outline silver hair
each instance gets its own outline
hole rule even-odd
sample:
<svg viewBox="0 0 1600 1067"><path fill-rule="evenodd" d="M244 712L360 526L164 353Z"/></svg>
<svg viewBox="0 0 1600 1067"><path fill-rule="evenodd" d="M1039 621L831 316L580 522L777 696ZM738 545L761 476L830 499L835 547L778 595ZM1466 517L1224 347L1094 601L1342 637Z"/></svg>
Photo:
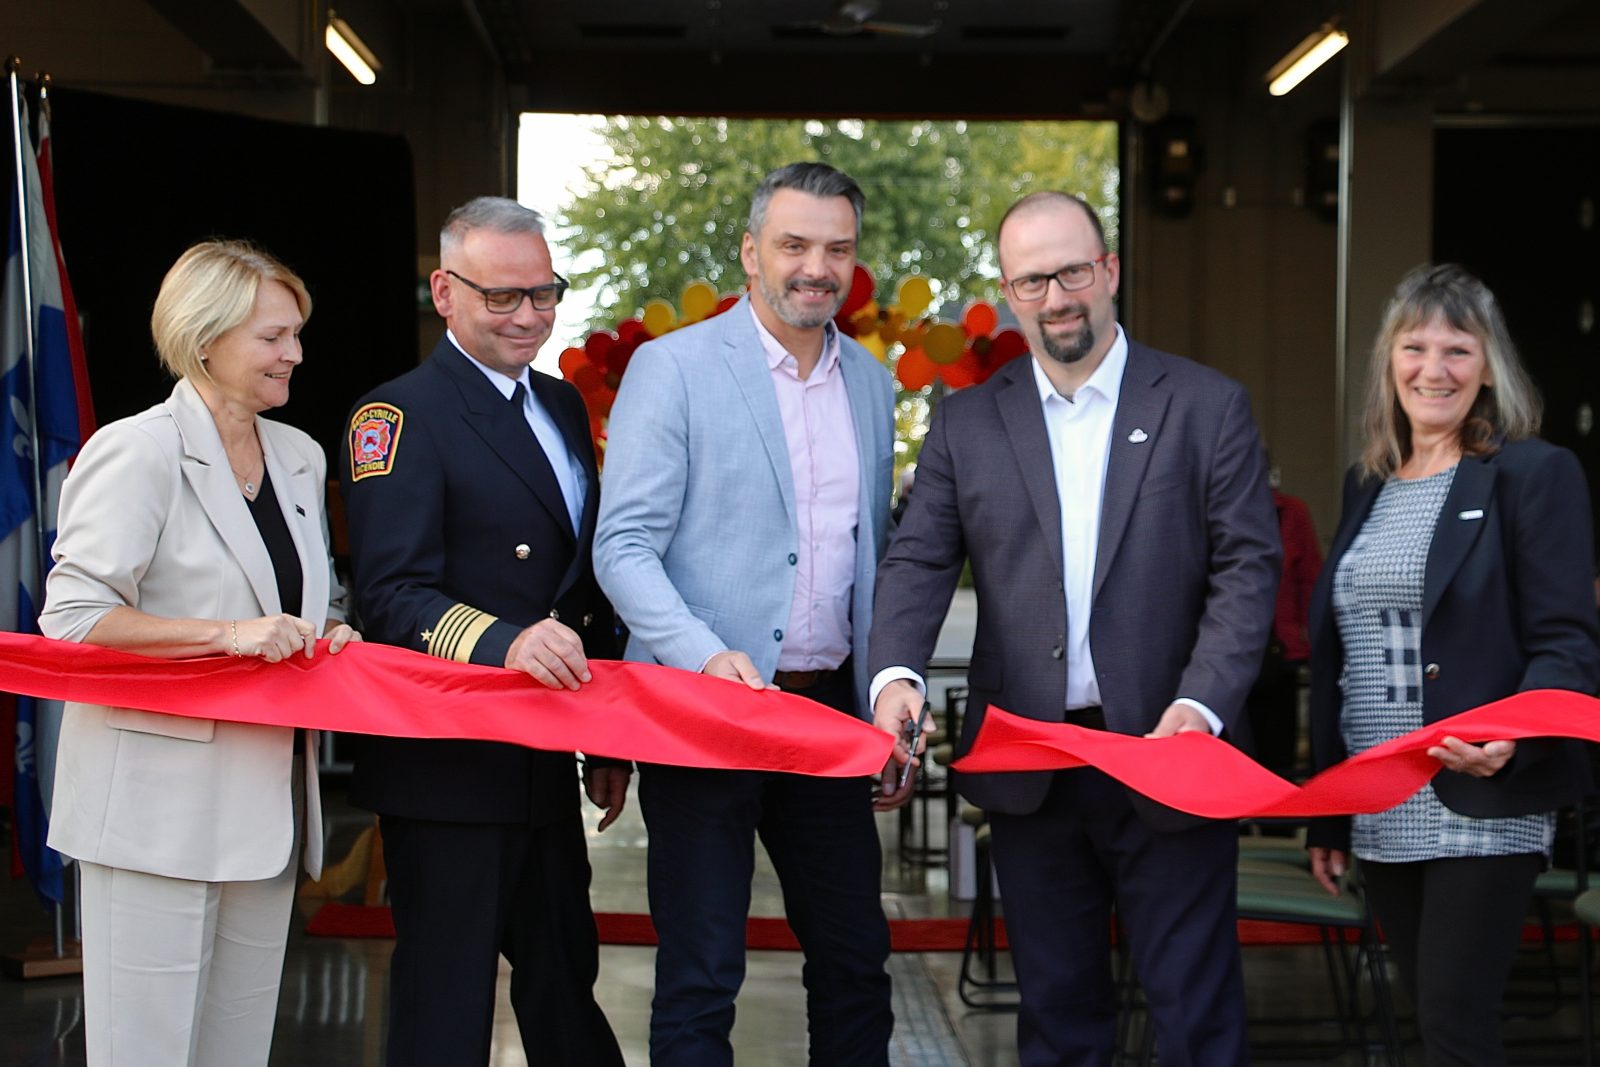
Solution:
<svg viewBox="0 0 1600 1067"><path fill-rule="evenodd" d="M479 196L453 210L444 222L440 232L440 247L441 257L457 250L468 234L473 230L484 229L503 234L528 234L543 235L545 222L539 213L510 198L491 196Z"/></svg>

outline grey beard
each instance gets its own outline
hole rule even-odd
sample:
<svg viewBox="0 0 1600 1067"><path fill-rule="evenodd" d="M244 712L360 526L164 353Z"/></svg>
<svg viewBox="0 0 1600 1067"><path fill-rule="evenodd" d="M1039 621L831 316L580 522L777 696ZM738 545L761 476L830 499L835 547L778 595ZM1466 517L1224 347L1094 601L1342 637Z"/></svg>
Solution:
<svg viewBox="0 0 1600 1067"><path fill-rule="evenodd" d="M1041 328L1042 341L1046 354L1056 361L1063 364L1071 364L1079 361L1091 352L1096 342L1093 331L1086 318L1084 324L1074 341L1064 343L1055 340Z"/></svg>
<svg viewBox="0 0 1600 1067"><path fill-rule="evenodd" d="M835 317L847 296L836 291L832 309L825 312L819 311L809 315L796 309L788 302L788 285L775 289L762 281L761 285L766 301L781 320L790 326L799 329L810 329L822 326Z"/></svg>

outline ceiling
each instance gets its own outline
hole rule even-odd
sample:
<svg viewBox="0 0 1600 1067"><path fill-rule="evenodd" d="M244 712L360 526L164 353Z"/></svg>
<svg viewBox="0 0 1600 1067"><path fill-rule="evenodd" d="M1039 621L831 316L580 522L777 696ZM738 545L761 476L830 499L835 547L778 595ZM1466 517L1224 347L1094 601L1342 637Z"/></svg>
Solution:
<svg viewBox="0 0 1600 1067"><path fill-rule="evenodd" d="M359 27L392 72L369 100L425 86L468 108L474 81L503 76L506 109L615 113L1047 118L1124 117L1134 85L1146 78L1172 89L1174 110L1259 95L1265 70L1293 44L1330 17L1372 21L1365 41L1398 41L1393 56L1376 47L1389 85L1430 95L1441 111L1566 109L1594 115L1600 108L1600 0L207 0L53 0L5 7L32 53L49 57L74 84L113 87L172 84L221 90L310 89L320 75L319 14L332 5ZM1330 70L1295 97L1323 110L1336 105L1339 78ZM183 51L179 36L200 47L203 69ZM353 105L401 113L408 103ZM335 92L357 96L362 90L339 82Z"/></svg>
<svg viewBox="0 0 1600 1067"><path fill-rule="evenodd" d="M1295 42L1329 18L1366 9L1383 29L1403 39L1411 24L1433 20L1448 27L1397 68L1395 77L1458 92L1469 74L1542 76L1551 68L1600 79L1600 4L1592 0L1265 0L453 0L467 10L504 67L515 107L575 111L640 111L730 114L890 114L1085 117L1121 115L1133 83L1176 65L1203 66L1214 93L1256 88L1265 69Z"/></svg>
<svg viewBox="0 0 1600 1067"><path fill-rule="evenodd" d="M1195 0L599 0L585 4L559 0L469 0L513 85L527 94L520 106L560 109L796 113L985 112L1054 115L1102 111L1116 86L1128 83L1157 40L1197 6ZM1260 6L1247 0L1201 0L1208 10Z"/></svg>

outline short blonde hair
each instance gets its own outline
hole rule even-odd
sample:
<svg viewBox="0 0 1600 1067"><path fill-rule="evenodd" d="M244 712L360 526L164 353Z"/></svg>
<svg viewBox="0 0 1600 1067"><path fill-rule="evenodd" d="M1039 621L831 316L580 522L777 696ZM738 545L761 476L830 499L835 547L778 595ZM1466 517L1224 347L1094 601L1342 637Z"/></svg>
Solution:
<svg viewBox="0 0 1600 1067"><path fill-rule="evenodd" d="M1480 390L1461 428L1461 449L1466 456L1497 452L1501 440L1519 440L1538 434L1543 406L1537 390L1521 363L1498 303L1486 284L1460 266L1448 263L1416 267L1402 279L1389 303L1372 351L1367 397L1363 419L1364 445L1359 465L1366 476L1387 477L1411 456L1411 426L1400 404L1392 368L1392 351L1399 334L1437 319L1477 338L1484 350L1490 383Z"/></svg>
<svg viewBox="0 0 1600 1067"><path fill-rule="evenodd" d="M186 250L166 273L152 311L151 331L162 365L176 378L209 378L201 351L216 339L247 320L253 312L259 287L263 281L280 282L293 293L303 320L309 318L313 304L302 280L273 256L242 240L214 239L198 243Z"/></svg>

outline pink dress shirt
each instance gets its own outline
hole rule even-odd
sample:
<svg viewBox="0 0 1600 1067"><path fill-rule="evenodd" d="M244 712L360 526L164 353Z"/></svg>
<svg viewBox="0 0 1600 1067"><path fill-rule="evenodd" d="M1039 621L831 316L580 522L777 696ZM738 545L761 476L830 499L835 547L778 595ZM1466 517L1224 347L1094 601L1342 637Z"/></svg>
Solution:
<svg viewBox="0 0 1600 1067"><path fill-rule="evenodd" d="M751 312L767 360L783 423L794 488L798 547L794 594L778 662L779 671L825 670L839 667L852 651L850 605L855 568L860 475L855 429L840 365L840 347L837 329L828 323L822 357L806 379L799 378L797 361Z"/></svg>

